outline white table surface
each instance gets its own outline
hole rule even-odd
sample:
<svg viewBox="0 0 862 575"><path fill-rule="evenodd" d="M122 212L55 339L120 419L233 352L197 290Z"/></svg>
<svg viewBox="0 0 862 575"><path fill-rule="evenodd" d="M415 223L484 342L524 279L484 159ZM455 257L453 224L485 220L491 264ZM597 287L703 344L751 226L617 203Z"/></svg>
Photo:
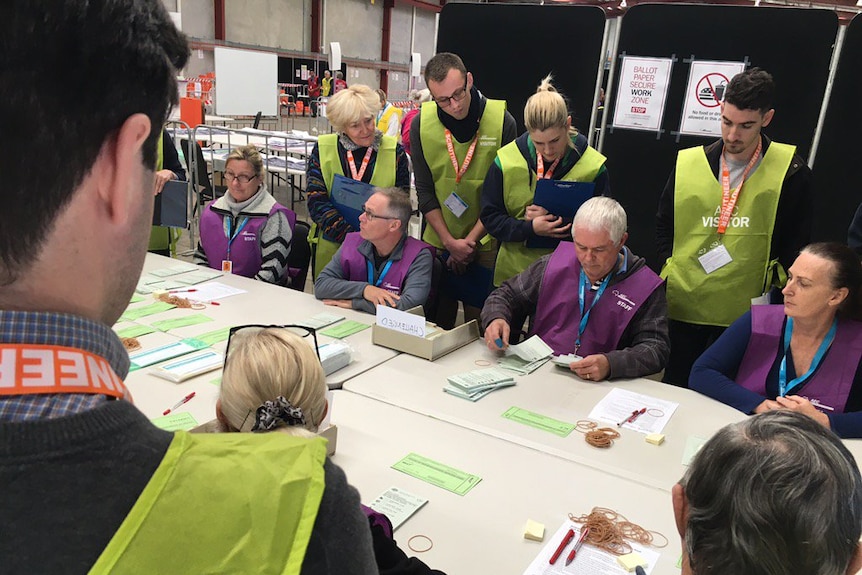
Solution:
<svg viewBox="0 0 862 575"><path fill-rule="evenodd" d="M145 349L227 327L246 324L291 324L323 312L344 316L346 320L355 320L371 325L374 321L374 316L357 311L327 306L308 294L235 275L226 274L213 280L248 292L219 300L219 306L208 305L204 310L181 309L177 308L142 318L132 323L148 325L156 321L196 314L208 315L213 321L171 330L169 333L157 332L137 338ZM144 375L150 368L145 368L130 374L127 382L140 409L150 417L156 417L190 391L196 391L199 396L185 406L201 423L200 414L195 408L212 397L212 401L204 407L207 419L211 419L218 390L210 381L221 376L219 371L214 371L179 384ZM397 355L396 351L372 345L370 328L343 339L354 349L354 358L350 365L327 376L327 382L331 388L337 388L346 380ZM150 271L180 265L181 261L149 253L144 266L144 275ZM130 309L145 306L156 301L150 296L144 296L144 301L129 305ZM219 342L212 347L217 351L224 353L227 342ZM317 333L319 344L336 340ZM131 322L117 324L118 328L127 327Z"/></svg>
<svg viewBox="0 0 862 575"><path fill-rule="evenodd" d="M474 361L488 360L494 363L497 356L479 340L429 364L426 360L403 354L371 371L350 380L343 387L349 391L389 403L600 470L619 477L629 478L653 487L669 490L685 471L682 460L687 440L691 435L706 439L725 424L745 418L744 414L690 390L678 388L648 379L624 380L596 383L583 381L567 370L553 366L550 362L528 376L515 376L516 386L495 391L474 403L442 392L447 376L479 368ZM663 431L666 436L664 444L657 446L646 443L644 434L628 429L618 429L622 436L609 449L599 449L588 445L576 429L565 438L500 417L510 407L517 407L572 424L587 417L592 409L614 386L620 388L681 403ZM599 422L602 427L607 426L616 429L616 425Z"/></svg>
<svg viewBox="0 0 862 575"><path fill-rule="evenodd" d="M612 508L643 527L664 533L670 544L664 548L652 575L679 575L675 565L681 550L673 518L671 498L667 491L640 484L481 433L341 390L335 392L332 420L338 427L337 451L332 460L344 469L351 484L358 488L365 505L392 486L428 498L428 502L393 534L402 550L449 574L522 574L570 513L587 513L595 506ZM483 480L462 497L390 468L411 451L465 472L480 476ZM541 543L523 539L523 529L528 518L546 525L545 542ZM427 535L434 543L430 552L416 554L408 549L408 539L417 534ZM415 546L424 546L427 542L416 540Z"/></svg>

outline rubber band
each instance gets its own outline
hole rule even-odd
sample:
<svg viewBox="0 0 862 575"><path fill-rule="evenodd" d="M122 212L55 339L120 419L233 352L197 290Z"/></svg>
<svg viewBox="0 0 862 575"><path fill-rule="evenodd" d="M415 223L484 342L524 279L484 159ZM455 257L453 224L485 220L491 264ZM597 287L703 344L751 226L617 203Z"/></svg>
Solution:
<svg viewBox="0 0 862 575"><path fill-rule="evenodd" d="M127 338L121 338L124 348L128 351L135 351L141 349L142 347L140 343L137 338L129 337Z"/></svg>
<svg viewBox="0 0 862 575"><path fill-rule="evenodd" d="M576 421L575 429L581 433L585 433L596 428L598 425L597 423L587 419L585 419Z"/></svg>
<svg viewBox="0 0 862 575"><path fill-rule="evenodd" d="M201 310L206 309L206 304L205 304L201 302L194 302L192 303L191 304L191 309L196 310Z"/></svg>
<svg viewBox="0 0 862 575"><path fill-rule="evenodd" d="M407 544L408 548L412 551L416 553L423 553L429 551L433 548L433 541L427 536L423 534L418 534L409 538ZM413 546L412 541L417 538L421 538L427 540L428 544L428 547L423 549L418 549Z"/></svg>
<svg viewBox="0 0 862 575"><path fill-rule="evenodd" d="M476 359L478 360L474 360L474 365L482 367L486 367L491 365L491 362L487 360L481 359Z"/></svg>
<svg viewBox="0 0 862 575"><path fill-rule="evenodd" d="M610 509L595 506L589 514L579 516L569 513L568 517L573 522L583 524L590 529L585 541L592 545L615 555L624 555L632 552L632 547L626 540L649 546L661 548L667 546L669 542L667 537L660 532L648 530L627 520L624 516ZM663 541L662 545L656 543L656 537L660 537Z"/></svg>
<svg viewBox="0 0 862 575"><path fill-rule="evenodd" d="M655 408L651 408L646 411L647 415L658 418L664 417L665 413L661 409Z"/></svg>

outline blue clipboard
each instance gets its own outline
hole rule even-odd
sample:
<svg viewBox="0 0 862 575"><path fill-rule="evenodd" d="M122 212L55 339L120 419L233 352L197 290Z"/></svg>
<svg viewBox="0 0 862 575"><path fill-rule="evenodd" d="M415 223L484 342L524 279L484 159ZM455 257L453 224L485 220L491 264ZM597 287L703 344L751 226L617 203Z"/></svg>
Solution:
<svg viewBox="0 0 862 575"><path fill-rule="evenodd" d="M333 179L332 188L330 192L330 199L347 223L355 230L359 230L359 216L362 212L362 208L368 198L373 194L374 188L372 185L336 174Z"/></svg>
<svg viewBox="0 0 862 575"><path fill-rule="evenodd" d="M575 182L558 180L540 179L537 183L533 203L546 209L549 213L563 218L564 223L571 223L577 211L583 203L593 197L595 189L595 182ZM557 246L560 240L544 237L528 238L525 244L527 248L553 248Z"/></svg>

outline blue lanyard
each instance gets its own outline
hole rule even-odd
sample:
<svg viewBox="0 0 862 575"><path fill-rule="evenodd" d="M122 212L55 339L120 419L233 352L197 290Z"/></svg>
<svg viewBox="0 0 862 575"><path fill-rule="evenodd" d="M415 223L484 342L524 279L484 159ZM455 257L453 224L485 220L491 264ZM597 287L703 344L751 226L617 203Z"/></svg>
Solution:
<svg viewBox="0 0 862 575"><path fill-rule="evenodd" d="M788 318L784 330L784 356L781 361L779 373L779 394L782 398L789 392L804 383L819 366L826 352L834 339L837 329L837 317L833 322L831 327L825 338L821 343L815 355L807 372L787 383L787 374L786 370L787 352L789 348L793 329L793 318Z"/></svg>
<svg viewBox="0 0 862 575"><path fill-rule="evenodd" d="M227 229L226 236L228 240L227 251L227 260L230 260L231 246L233 242L248 222L250 218L245 217L237 229L235 233L231 233L232 222L233 218L229 216L227 219Z"/></svg>
<svg viewBox="0 0 862 575"><path fill-rule="evenodd" d="M575 344L575 353L577 353L580 346L581 337L585 331L591 311L603 294L609 282L612 272L607 275L598 289L589 309L585 312L585 287L592 286L582 268L580 272L579 293L579 305L581 318L578 329L578 335Z"/></svg>
<svg viewBox="0 0 862 575"><path fill-rule="evenodd" d="M374 280L374 269L371 262L367 260L368 279L368 283L376 287L379 287L390 268L392 264L392 260L389 260L384 267L381 273L376 282Z"/></svg>

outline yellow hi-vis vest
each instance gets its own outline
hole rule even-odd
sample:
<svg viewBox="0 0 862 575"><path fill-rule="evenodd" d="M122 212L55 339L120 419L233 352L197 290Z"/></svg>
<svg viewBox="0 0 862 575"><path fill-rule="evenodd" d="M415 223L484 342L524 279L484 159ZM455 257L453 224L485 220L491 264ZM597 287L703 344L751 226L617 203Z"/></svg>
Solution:
<svg viewBox="0 0 862 575"><path fill-rule="evenodd" d="M196 435L178 431L161 463L122 524L89 572L93 575L109 573L113 575L155 573L163 575L241 573L299 574L324 490L325 440L293 437L283 433Z"/></svg>
<svg viewBox="0 0 862 575"><path fill-rule="evenodd" d="M447 149L445 137L445 128L438 118L436 102L426 102L421 106L420 135L423 153L433 177L436 196L440 204L444 221L449 231L455 239L464 239L479 219L481 190L486 175L501 145L503 124L506 108L506 101L488 99L477 132L478 140L472 160L460 183L456 183L456 174ZM459 219L443 203L454 190L468 206ZM473 140L461 144L453 137L453 147L460 167ZM428 225L423 235L424 241L440 249L444 247L433 227ZM496 244L492 242L481 245L480 250L496 249Z"/></svg>
<svg viewBox="0 0 862 575"><path fill-rule="evenodd" d="M702 325L727 326L749 309L752 298L760 296L774 284L780 288L787 278L778 260L769 260L777 208L783 182L795 152L795 146L771 142L755 172L745 181L725 234L720 238L716 231L722 203L722 186L712 171L702 145L678 152L675 176L673 252L661 273L667 284L668 317L675 320ZM709 274L705 272L698 258L720 244L726 247L733 261Z"/></svg>
<svg viewBox="0 0 862 575"><path fill-rule="evenodd" d="M523 220L527 206L532 204L536 187L536 177L518 148L514 140L499 150L497 154L503 175L503 198L509 216ZM523 242L501 242L495 268L494 283L497 287L504 281L522 272L532 263L542 256L552 252L554 248L527 248ZM588 145L583 154L567 174L560 179L564 181L593 182L599 174L606 160L605 156Z"/></svg>
<svg viewBox="0 0 862 575"><path fill-rule="evenodd" d="M396 177L396 139L388 136L383 136L380 146L376 153L376 158L370 183L377 187L391 187L395 185ZM334 178L336 174L344 176L341 162L338 152L338 134L327 134L318 138L318 148L322 174L328 194L332 188ZM309 233L310 242L314 247L314 261L313 276L315 280L341 245L323 238L321 228L314 222Z"/></svg>
<svg viewBox="0 0 862 575"><path fill-rule="evenodd" d="M377 129L386 134L389 126L389 122L393 114L397 115L399 119L399 124L400 126L400 121L403 116L403 109L397 107L393 105L388 104L381 115L377 123ZM399 136L400 134L400 128L399 130Z"/></svg>

